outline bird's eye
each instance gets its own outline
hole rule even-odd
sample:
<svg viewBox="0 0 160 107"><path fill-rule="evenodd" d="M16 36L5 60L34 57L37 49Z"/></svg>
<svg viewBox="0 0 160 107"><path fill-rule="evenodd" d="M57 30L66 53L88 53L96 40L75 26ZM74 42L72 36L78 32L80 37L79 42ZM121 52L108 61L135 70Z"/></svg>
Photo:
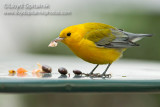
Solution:
<svg viewBox="0 0 160 107"><path fill-rule="evenodd" d="M67 36L70 36L71 34L72 33L67 33Z"/></svg>

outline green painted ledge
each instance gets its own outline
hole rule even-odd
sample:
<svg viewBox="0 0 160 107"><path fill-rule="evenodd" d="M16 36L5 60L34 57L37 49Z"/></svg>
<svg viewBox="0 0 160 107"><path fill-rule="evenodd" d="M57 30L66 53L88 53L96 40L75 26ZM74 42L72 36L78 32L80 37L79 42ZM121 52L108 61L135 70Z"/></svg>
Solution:
<svg viewBox="0 0 160 107"><path fill-rule="evenodd" d="M79 79L81 80L75 79L58 79L60 80L54 79L14 79L10 79L4 78L6 79L0 79L0 92L22 93L34 92L38 93L36 92L111 92L109 93L118 92L124 92L122 93L129 92L160 92L160 80L120 80L102 79L95 79L97 80L89 79Z"/></svg>

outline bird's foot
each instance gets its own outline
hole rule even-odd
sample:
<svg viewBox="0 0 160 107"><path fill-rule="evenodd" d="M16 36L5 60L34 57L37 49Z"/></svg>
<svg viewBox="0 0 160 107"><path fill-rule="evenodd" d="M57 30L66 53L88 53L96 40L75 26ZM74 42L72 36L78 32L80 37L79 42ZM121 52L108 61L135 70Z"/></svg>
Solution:
<svg viewBox="0 0 160 107"><path fill-rule="evenodd" d="M91 73L87 74L82 74L88 77L98 77L111 78L113 76L110 74L104 74L96 73L92 74Z"/></svg>
<svg viewBox="0 0 160 107"><path fill-rule="evenodd" d="M101 77L107 78L111 78L113 76L110 74L101 74Z"/></svg>
<svg viewBox="0 0 160 107"><path fill-rule="evenodd" d="M87 77L100 77L101 74L99 73L93 73L95 74L91 73L87 74L84 73L83 75L85 75Z"/></svg>

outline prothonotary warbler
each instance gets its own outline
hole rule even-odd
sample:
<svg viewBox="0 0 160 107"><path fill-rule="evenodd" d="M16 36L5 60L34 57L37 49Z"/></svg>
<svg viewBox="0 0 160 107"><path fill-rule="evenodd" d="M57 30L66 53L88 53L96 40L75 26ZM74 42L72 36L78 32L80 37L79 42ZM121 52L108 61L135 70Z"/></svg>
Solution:
<svg viewBox="0 0 160 107"><path fill-rule="evenodd" d="M105 70L101 75L101 76L105 76L108 69L113 62L121 57L126 48L137 46L140 46L135 42L145 37L150 37L153 35L149 34L137 34L124 31L120 29L118 29L109 25L103 24L104 23L99 23L89 22L91 23L87 23L70 26L62 30L59 36L59 37L52 41L49 45L49 47L53 47L57 46L57 42L60 41L67 45L77 56L88 62L95 64L97 64L94 69L90 72L90 75L92 75L95 70L98 66L100 64L108 64L107 68Z"/></svg>

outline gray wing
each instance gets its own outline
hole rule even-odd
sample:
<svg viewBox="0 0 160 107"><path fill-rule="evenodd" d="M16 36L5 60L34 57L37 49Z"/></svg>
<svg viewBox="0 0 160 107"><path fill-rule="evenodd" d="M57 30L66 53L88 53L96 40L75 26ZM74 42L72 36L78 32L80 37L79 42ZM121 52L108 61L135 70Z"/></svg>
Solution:
<svg viewBox="0 0 160 107"><path fill-rule="evenodd" d="M109 43L105 41L107 41L107 38L104 38L100 40L97 42L96 43L97 46L100 46L108 48L127 48L136 46L140 46L139 45L131 41L129 35L128 37L128 33L127 35L125 31L125 34L123 30L115 29L111 29L112 35L114 35L116 38L110 42Z"/></svg>
<svg viewBox="0 0 160 107"><path fill-rule="evenodd" d="M112 42L108 44L104 45L104 47L111 48L127 48L137 46L138 46L140 45L132 42L125 41L123 42Z"/></svg>

